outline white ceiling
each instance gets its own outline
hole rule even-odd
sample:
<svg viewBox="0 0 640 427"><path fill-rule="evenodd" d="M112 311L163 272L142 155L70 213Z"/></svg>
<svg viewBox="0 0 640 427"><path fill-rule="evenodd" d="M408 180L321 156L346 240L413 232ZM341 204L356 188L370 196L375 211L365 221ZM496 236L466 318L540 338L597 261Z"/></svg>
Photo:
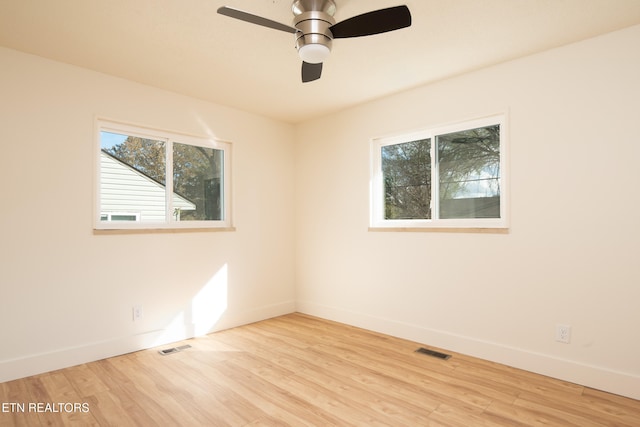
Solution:
<svg viewBox="0 0 640 427"><path fill-rule="evenodd" d="M336 0L338 8L335 18L339 22L354 15L405 3L412 12L413 24L410 28L369 37L334 40L332 55L325 63L322 80L304 84L300 80L300 61L294 48L293 35L225 17L216 13L218 7L226 5L290 25L292 0L0 0L0 45L285 121L295 123L413 87L640 23L640 0Z"/></svg>

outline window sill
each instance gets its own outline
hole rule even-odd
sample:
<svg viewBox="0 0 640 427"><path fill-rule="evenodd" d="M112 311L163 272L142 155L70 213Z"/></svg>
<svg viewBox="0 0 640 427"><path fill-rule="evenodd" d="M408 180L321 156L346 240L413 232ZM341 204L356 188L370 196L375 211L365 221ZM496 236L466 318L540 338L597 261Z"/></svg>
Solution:
<svg viewBox="0 0 640 427"><path fill-rule="evenodd" d="M466 233L489 234L509 234L510 229L506 227L500 228L467 227L466 227L369 227L368 232L430 232L453 233Z"/></svg>
<svg viewBox="0 0 640 427"><path fill-rule="evenodd" d="M236 227L196 227L192 228L143 228L111 229L93 229L93 235L115 235L138 234L168 234L185 233L208 232L236 232Z"/></svg>

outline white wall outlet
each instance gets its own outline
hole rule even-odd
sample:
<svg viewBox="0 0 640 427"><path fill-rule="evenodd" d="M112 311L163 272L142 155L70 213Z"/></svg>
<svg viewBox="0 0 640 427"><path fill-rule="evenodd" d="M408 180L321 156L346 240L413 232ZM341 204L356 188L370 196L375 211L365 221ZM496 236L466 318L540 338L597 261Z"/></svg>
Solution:
<svg viewBox="0 0 640 427"><path fill-rule="evenodd" d="M139 321L143 316L143 307L140 305L136 305L135 307L134 305L132 310L133 316L133 321Z"/></svg>
<svg viewBox="0 0 640 427"><path fill-rule="evenodd" d="M571 326L569 325L560 324L556 325L556 341L569 344L571 340Z"/></svg>

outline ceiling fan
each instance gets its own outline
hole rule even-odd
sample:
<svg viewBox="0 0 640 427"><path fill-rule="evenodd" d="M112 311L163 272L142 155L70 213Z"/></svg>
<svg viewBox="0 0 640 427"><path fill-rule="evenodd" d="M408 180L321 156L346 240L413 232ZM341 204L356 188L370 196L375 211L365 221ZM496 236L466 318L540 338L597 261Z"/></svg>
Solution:
<svg viewBox="0 0 640 427"><path fill-rule="evenodd" d="M333 17L336 11L336 3L332 0L294 0L292 6L294 17L292 26L287 25L236 9L224 6L216 10L219 14L262 26L290 33L295 35L295 46L302 61L302 82L311 82L321 77L323 63L329 55L333 39L357 37L378 34L411 26L411 15L407 6L399 6L382 9L358 15L337 23Z"/></svg>

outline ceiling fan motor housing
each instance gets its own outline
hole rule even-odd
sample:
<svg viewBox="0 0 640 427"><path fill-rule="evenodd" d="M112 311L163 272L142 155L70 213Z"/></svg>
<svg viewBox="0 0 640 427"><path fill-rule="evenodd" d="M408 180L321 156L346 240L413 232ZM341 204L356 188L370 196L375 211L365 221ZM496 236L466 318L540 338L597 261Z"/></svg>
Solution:
<svg viewBox="0 0 640 427"><path fill-rule="evenodd" d="M302 60L309 63L321 63L326 59L330 52L333 38L330 28L335 22L333 15L336 9L335 3L331 0L296 0L293 4L292 9L295 16L293 21L294 27L298 30L295 35L296 37L296 47Z"/></svg>

